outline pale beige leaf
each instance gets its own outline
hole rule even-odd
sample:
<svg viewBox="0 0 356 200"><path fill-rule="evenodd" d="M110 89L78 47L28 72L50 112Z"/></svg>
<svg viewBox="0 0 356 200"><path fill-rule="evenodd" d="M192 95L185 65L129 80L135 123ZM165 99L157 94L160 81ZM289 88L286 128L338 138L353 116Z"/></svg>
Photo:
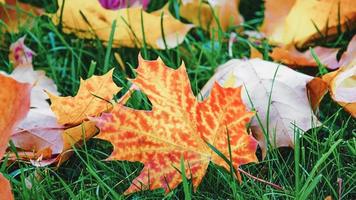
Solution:
<svg viewBox="0 0 356 200"><path fill-rule="evenodd" d="M277 147L287 146L294 147L294 134L297 129L301 130L301 133L310 129L319 123L311 108L308 98L306 84L313 79L313 77L299 73L285 66L279 64L258 59L253 59L244 61L236 59L233 59L219 67L215 74L205 86L201 92L204 97L208 95L214 82L216 81L225 87L236 87L243 86L242 97L244 102L250 109L255 108L257 113L256 114L261 120L263 129L269 134L269 139L272 146ZM252 120L252 130L258 140L265 156L266 148L263 132L256 118ZM269 105L269 97L271 94L271 100ZM267 114L269 109L269 115Z"/></svg>

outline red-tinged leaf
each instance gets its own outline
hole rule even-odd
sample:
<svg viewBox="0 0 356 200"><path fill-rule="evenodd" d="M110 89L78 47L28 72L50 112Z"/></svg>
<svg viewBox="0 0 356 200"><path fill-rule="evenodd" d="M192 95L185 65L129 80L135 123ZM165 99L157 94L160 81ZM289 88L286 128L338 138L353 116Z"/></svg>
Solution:
<svg viewBox="0 0 356 200"><path fill-rule="evenodd" d="M1 82L0 91L0 153L0 160L3 156L7 147L7 144L11 134L17 123L23 119L26 115L30 107L30 92L31 88L29 84L20 83L13 79L4 75L0 74L0 84ZM11 200L13 197L11 191L11 187L8 181L0 173L0 197L2 198Z"/></svg>
<svg viewBox="0 0 356 200"><path fill-rule="evenodd" d="M30 92L31 88L29 84L20 83L13 79L4 75L0 74L0 81L1 85L0 90L0 134L1 134L0 141L0 158L2 158L7 147L7 143L11 134L17 123L19 123L26 115L30 107Z"/></svg>
<svg viewBox="0 0 356 200"><path fill-rule="evenodd" d="M137 110L116 104L111 113L105 113L96 120L101 132L97 137L111 142L114 146L114 150L109 158L111 160L119 160L138 161L144 163L144 168L125 193L130 193L141 190L163 188L167 191L174 188L181 182L180 165L180 158L184 158L187 177L192 179L195 190L205 174L210 161L222 166L230 171L230 166L210 149L206 142L210 143L227 157L229 157L227 135L228 133L231 139L232 161L234 168L244 164L257 161L255 154L257 143L255 139L246 133L246 125L254 113L248 112L241 99L241 88L230 88L224 89L216 83L213 88L212 95L203 101L198 101L192 92L184 64L177 70L170 69L159 59L155 61L146 61L139 57L139 66L136 71L138 76L131 81L144 92L152 103L152 111Z"/></svg>
<svg viewBox="0 0 356 200"><path fill-rule="evenodd" d="M0 173L0 197L3 199L9 200L13 200L14 199L11 191L11 186L8 180Z"/></svg>

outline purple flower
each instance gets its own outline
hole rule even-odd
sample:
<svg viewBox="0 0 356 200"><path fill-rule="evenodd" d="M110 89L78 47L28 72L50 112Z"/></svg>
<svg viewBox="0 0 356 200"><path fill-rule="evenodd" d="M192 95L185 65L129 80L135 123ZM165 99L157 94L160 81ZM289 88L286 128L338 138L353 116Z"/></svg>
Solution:
<svg viewBox="0 0 356 200"><path fill-rule="evenodd" d="M121 8L135 7L139 6L143 8L143 9L147 9L147 7L149 3L150 0L99 0L99 1L102 6L103 7L107 9L114 10L123 9Z"/></svg>

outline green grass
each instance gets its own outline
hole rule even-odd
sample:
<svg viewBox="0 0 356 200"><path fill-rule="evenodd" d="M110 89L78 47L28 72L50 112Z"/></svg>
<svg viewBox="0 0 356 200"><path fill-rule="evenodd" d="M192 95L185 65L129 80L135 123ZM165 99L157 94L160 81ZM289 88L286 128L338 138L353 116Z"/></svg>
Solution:
<svg viewBox="0 0 356 200"><path fill-rule="evenodd" d="M242 182L238 183L232 177L231 172L211 163L207 173L198 189L194 192L191 181L183 178L184 182L166 195L163 190L145 191L125 196L121 195L143 168L143 164L120 161L103 161L112 152L112 144L96 139L91 139L75 150L73 156L58 169L53 167L37 168L22 162L12 163L8 167L4 161L0 166L0 171L11 180L16 199L177 199L191 198L196 199L323 199L330 194L336 200L339 194L338 179L342 179L342 199L354 199L356 195L356 131L355 120L327 96L322 101L318 115L323 126L305 132L301 138L297 137L301 132L296 129L296 149L284 148L269 150L266 159L256 164L243 165L242 169L259 178L283 186L282 191L242 175ZM45 70L47 75L54 80L62 96L75 95L79 85L79 78L88 78L93 74L100 75L115 67L114 79L118 85L128 88L127 78L134 78L133 68L137 67L137 55L141 51L146 59L154 59L160 56L169 67L177 68L184 61L186 65L193 91L196 95L213 74L216 67L230 59L227 48L228 33L221 32L219 40L211 40L207 33L198 28L191 30L182 45L173 49L157 51L146 47L142 49L114 48L103 46L100 41L79 39L73 35L65 34L46 17L38 17L33 27L22 27L19 33L0 33L3 42L0 46L0 69L11 73L12 67L8 60L9 45L23 35L27 35L26 44L38 54L34 59L34 65L37 70ZM262 22L262 8L246 0L242 1L241 10L248 20L245 25L254 28ZM345 49L354 32L342 32L334 41L322 41L320 45ZM149 101L141 92L135 92L128 105L135 108L151 109ZM238 36L242 38L233 47L233 58L249 57L249 47L245 38ZM45 5L48 10L55 11L56 7L50 0L41 0L34 3L40 5ZM119 53L126 64L124 71L113 57L114 52ZM258 48L263 52L267 52L271 47L264 41ZM164 4L160 1L151 5L149 9L153 10ZM32 189L25 188L26 178L32 181ZM319 72L314 70L305 70L311 75ZM43 177L38 180L32 177L36 175ZM260 156L260 150L256 153Z"/></svg>

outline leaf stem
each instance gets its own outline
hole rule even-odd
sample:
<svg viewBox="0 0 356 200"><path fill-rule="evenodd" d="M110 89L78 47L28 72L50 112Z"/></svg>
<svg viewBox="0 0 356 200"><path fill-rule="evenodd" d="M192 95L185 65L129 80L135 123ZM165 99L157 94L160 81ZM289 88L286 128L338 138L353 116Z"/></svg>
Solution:
<svg viewBox="0 0 356 200"><path fill-rule="evenodd" d="M248 176L248 177L260 182L271 186L275 188L275 189L282 190L283 190L283 187L280 186L271 182L261 179L245 171L240 168L238 168L238 171L247 176Z"/></svg>

